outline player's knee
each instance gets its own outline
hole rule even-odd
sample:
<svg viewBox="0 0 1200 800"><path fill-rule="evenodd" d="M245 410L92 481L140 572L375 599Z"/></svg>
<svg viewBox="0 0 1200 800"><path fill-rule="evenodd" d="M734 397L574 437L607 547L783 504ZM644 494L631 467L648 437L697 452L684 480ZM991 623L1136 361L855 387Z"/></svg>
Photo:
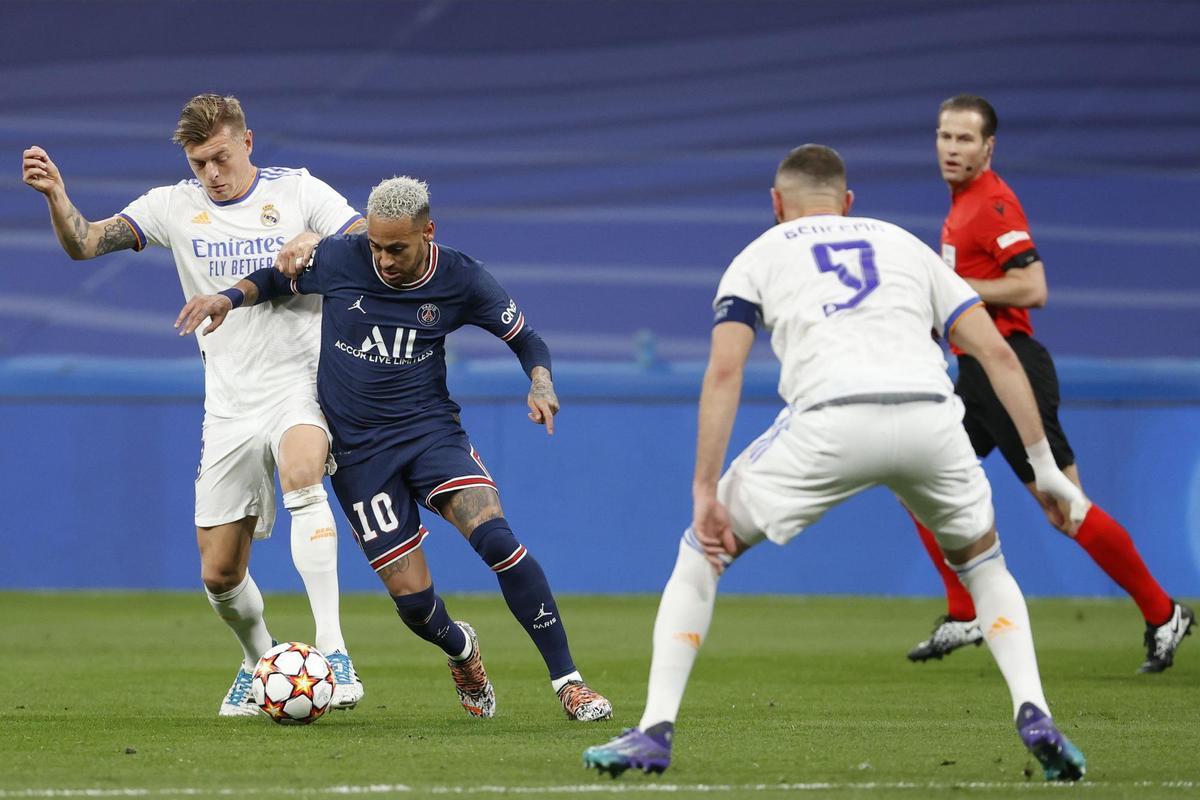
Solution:
<svg viewBox="0 0 1200 800"><path fill-rule="evenodd" d="M319 478L310 484L302 484L300 488L288 490L285 485L285 492L283 496L284 506L290 511L294 512L307 507L324 503L327 499L327 494Z"/></svg>
<svg viewBox="0 0 1200 800"><path fill-rule="evenodd" d="M455 492L438 508L440 513L455 525L466 536L485 523L503 518L503 512L494 489L479 487L472 487Z"/></svg>
<svg viewBox="0 0 1200 800"><path fill-rule="evenodd" d="M245 578L245 571L234 563L203 563L201 573L202 581L207 591L213 595L220 595L228 593L239 586Z"/></svg>
<svg viewBox="0 0 1200 800"><path fill-rule="evenodd" d="M469 542L486 564L495 571L499 572L514 566L524 557L526 550L517 540L504 517L497 517L481 524L474 529L469 536Z"/></svg>
<svg viewBox="0 0 1200 800"><path fill-rule="evenodd" d="M423 590L411 594L392 596L399 617L408 627L413 628L424 624L429 620L436 608L437 596L434 589L432 585Z"/></svg>
<svg viewBox="0 0 1200 800"><path fill-rule="evenodd" d="M284 492L288 493L315 485L320 485L325 473L325 459L313 457L292 459L287 464L279 463L279 477L281 486Z"/></svg>

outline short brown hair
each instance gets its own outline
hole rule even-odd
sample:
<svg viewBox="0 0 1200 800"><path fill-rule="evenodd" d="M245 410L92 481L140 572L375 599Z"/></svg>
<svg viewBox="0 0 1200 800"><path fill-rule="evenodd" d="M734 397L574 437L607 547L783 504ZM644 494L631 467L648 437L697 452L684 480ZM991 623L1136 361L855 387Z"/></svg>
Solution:
<svg viewBox="0 0 1200 800"><path fill-rule="evenodd" d="M844 186L846 179L846 170L843 160L834 149L820 144L806 144L792 150L780 164L777 170L777 175L793 175L802 177L812 184L819 185L833 185Z"/></svg>
<svg viewBox="0 0 1200 800"><path fill-rule="evenodd" d="M969 94L960 94L943 101L939 108L939 120L942 113L948 111L973 111L979 113L983 121L981 132L982 138L986 139L994 136L998 127L998 117L994 108L987 100L980 96Z"/></svg>
<svg viewBox="0 0 1200 800"><path fill-rule="evenodd" d="M246 119L240 103L235 96L223 96L213 93L205 93L192 98L183 108L172 141L182 146L201 144L228 126L234 135L246 131Z"/></svg>

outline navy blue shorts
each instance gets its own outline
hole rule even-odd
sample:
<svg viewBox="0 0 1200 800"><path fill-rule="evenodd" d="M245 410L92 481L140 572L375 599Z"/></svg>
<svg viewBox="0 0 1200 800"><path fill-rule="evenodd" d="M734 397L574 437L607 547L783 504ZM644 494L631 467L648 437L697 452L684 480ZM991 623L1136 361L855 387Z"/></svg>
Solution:
<svg viewBox="0 0 1200 800"><path fill-rule="evenodd" d="M465 432L459 428L437 432L405 445L388 449L350 466L339 466L331 480L336 496L372 568L378 571L415 550L430 532L420 523L418 503L437 513L435 504L439 496L469 487L484 487L499 491Z"/></svg>

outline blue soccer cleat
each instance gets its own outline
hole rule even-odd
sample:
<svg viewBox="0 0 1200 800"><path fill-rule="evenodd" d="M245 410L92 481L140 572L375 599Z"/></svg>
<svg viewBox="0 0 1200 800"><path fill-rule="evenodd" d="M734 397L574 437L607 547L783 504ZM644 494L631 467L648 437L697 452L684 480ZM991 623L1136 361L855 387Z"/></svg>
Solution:
<svg viewBox="0 0 1200 800"><path fill-rule="evenodd" d="M359 678L351 660L347 653L341 650L335 650L324 655L333 672L335 685L332 695L330 705L333 710L351 710L362 700L365 692L362 682Z"/></svg>
<svg viewBox="0 0 1200 800"><path fill-rule="evenodd" d="M589 747L583 754L584 765L588 768L595 768L602 773L606 772L615 778L628 769L640 769L646 773L663 773L670 765L673 728L672 723L661 723L644 732L636 728L627 729L606 744Z"/></svg>
<svg viewBox="0 0 1200 800"><path fill-rule="evenodd" d="M1049 717L1033 704L1027 702L1020 707L1017 717L1017 728L1024 744L1043 766L1046 781L1079 781L1086 773L1086 761L1081 751L1060 732Z"/></svg>
<svg viewBox="0 0 1200 800"><path fill-rule="evenodd" d="M255 716L260 712L252 696L251 685L253 678L252 672L243 666L240 666L233 682L219 709L218 716Z"/></svg>

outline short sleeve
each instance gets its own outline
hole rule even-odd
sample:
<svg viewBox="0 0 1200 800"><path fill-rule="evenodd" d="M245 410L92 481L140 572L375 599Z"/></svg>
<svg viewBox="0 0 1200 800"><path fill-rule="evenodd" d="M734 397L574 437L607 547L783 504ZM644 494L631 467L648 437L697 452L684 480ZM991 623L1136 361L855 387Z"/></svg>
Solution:
<svg viewBox="0 0 1200 800"><path fill-rule="evenodd" d="M153 188L126 206L117 216L131 227L137 239L136 251L140 251L150 244L170 248L170 244L167 220L173 186Z"/></svg>
<svg viewBox="0 0 1200 800"><path fill-rule="evenodd" d="M755 328L762 317L762 301L753 258L747 251L743 251L728 267L719 284L713 303L714 325L727 321L741 321Z"/></svg>
<svg viewBox="0 0 1200 800"><path fill-rule="evenodd" d="M1005 270L1027 266L1039 259L1036 250L1023 209L1016 200L994 197L985 202L979 209L970 227L979 248L990 254L995 263Z"/></svg>
<svg viewBox="0 0 1200 800"><path fill-rule="evenodd" d="M526 322L523 313L507 292L492 275L481 266L474 265L475 274L472 279L472 303L467 322L486 330L506 342L510 341L525 328Z"/></svg>
<svg viewBox="0 0 1200 800"><path fill-rule="evenodd" d="M362 219L362 215L352 207L343 196L327 184L304 170L302 174L302 187L303 211L307 229L323 236L335 235L345 233L356 223Z"/></svg>
<svg viewBox="0 0 1200 800"><path fill-rule="evenodd" d="M955 324L964 313L982 302L976 291L952 269L948 267L933 251L921 244L921 257L930 275L931 291L931 300L935 326L943 338L948 338Z"/></svg>

